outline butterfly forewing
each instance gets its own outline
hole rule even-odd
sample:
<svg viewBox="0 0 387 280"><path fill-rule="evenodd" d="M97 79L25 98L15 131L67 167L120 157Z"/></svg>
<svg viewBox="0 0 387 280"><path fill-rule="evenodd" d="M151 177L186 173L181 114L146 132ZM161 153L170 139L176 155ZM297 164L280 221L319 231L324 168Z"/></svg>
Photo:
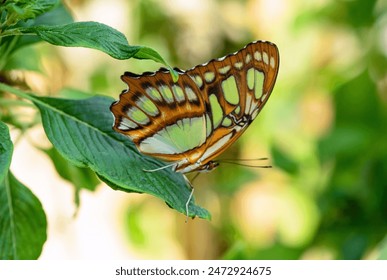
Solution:
<svg viewBox="0 0 387 280"><path fill-rule="evenodd" d="M154 73L146 73L142 75L137 75L127 72L121 77L123 81L127 83L129 88L121 94L120 100L112 105L111 109L115 117L115 122L114 127L117 131L130 137L142 153L148 154L162 159L168 161L177 161L187 157L186 152L194 149L204 144L206 140L206 132L204 128L206 123L205 116L206 109L205 103L194 82L184 73L179 73L179 80L175 83L172 79L171 74L165 69L161 69Z"/></svg>
<svg viewBox="0 0 387 280"><path fill-rule="evenodd" d="M268 42L257 41L249 44L240 51L222 58L212 60L205 64L197 66L185 72L180 70L178 82L174 83L168 70L162 69L153 73L148 72L138 75L127 72L121 79L128 84L129 88L121 94L120 100L112 105L111 109L115 117L114 129L130 137L141 152L154 156L166 161L176 162L175 170L182 172L199 171L207 168L213 158L221 153L239 137L258 114L266 102L272 90L277 76L279 64L279 55L276 46Z"/></svg>
<svg viewBox="0 0 387 280"><path fill-rule="evenodd" d="M222 58L213 60L206 64L197 66L186 72L195 80L203 80L201 87L201 91L210 109L208 113L211 124L206 125L213 128L208 136L205 153L201 158L201 164L205 165L212 159L220 154L236 140L256 117L268 99L274 86L278 71L279 63L279 54L276 46L268 42L255 42L248 45L240 51Z"/></svg>

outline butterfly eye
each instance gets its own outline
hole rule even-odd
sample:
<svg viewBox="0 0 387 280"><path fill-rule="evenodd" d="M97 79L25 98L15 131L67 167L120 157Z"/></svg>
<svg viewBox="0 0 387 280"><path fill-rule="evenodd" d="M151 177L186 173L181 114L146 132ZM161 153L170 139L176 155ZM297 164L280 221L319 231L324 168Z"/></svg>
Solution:
<svg viewBox="0 0 387 280"><path fill-rule="evenodd" d="M208 171L209 170L212 170L219 166L219 163L215 161L210 161L208 165L209 167Z"/></svg>

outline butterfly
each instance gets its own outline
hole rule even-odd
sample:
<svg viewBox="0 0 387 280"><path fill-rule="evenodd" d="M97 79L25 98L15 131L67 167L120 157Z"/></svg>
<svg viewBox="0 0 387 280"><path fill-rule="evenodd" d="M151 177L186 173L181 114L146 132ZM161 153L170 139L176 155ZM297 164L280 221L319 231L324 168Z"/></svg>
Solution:
<svg viewBox="0 0 387 280"><path fill-rule="evenodd" d="M111 105L111 110L114 116L114 130L130 137L140 152L154 157L168 163L174 171L182 173L197 171L210 171L220 164L213 159L223 152L239 138L257 116L267 101L273 89L279 69L279 52L275 44L263 41L255 41L247 45L239 51L194 67L186 71L175 68L178 75L178 81L174 81L169 70L164 67L155 72L145 72L140 75L128 72L120 77L128 85L128 89L123 91L118 100Z"/></svg>

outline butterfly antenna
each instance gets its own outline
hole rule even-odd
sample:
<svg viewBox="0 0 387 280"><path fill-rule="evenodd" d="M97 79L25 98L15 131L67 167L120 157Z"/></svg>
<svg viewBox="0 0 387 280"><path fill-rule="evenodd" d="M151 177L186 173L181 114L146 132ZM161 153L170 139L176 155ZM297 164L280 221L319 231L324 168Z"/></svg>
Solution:
<svg viewBox="0 0 387 280"><path fill-rule="evenodd" d="M270 165L252 165L241 163L229 161L221 161L220 163L232 164L240 166L248 167L257 168L272 168L272 166Z"/></svg>
<svg viewBox="0 0 387 280"><path fill-rule="evenodd" d="M153 172L165 169L172 166L176 165L176 163L171 163L173 164L169 164L155 169L143 169L143 171L148 172Z"/></svg>
<svg viewBox="0 0 387 280"><path fill-rule="evenodd" d="M237 161L241 162L246 161L254 161L267 160L270 158L266 157L263 157L261 158L244 159L237 159L227 158L223 158L219 161L231 161L235 162Z"/></svg>
<svg viewBox="0 0 387 280"><path fill-rule="evenodd" d="M268 158L264 157L265 158L247 159L222 159L217 162L221 163L232 164L246 167L259 168L272 168L272 166L270 165L256 165L243 163L243 162L247 162L263 160L268 160Z"/></svg>

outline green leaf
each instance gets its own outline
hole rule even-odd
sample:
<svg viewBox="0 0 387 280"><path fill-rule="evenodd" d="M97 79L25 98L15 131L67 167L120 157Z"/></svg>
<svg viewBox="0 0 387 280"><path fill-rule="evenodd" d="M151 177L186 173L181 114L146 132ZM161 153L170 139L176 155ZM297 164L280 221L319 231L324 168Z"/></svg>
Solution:
<svg viewBox="0 0 387 280"><path fill-rule="evenodd" d="M13 150L13 145L9 135L8 127L2 122L0 122L0 182L2 182L5 178L8 172L11 162Z"/></svg>
<svg viewBox="0 0 387 280"><path fill-rule="evenodd" d="M21 183L10 173L9 173L6 179L0 183L0 259L37 259L41 253L43 245L47 238L46 230L47 224L45 213L40 202L30 190Z"/></svg>
<svg viewBox="0 0 387 280"><path fill-rule="evenodd" d="M186 213L185 205L188 200L191 191L188 187L183 176L168 169L152 172L143 171L153 169L165 165L154 158L146 157L138 153L133 143L127 137L112 131L113 117L109 109L113 99L105 97L95 97L83 100L71 100L52 98L31 96L31 98L38 107L41 113L44 128L48 137L58 151L68 160L78 166L91 168L105 182L113 188L128 192L148 193L162 199L171 207L182 213ZM191 198L189 206L189 217L197 216L208 219L211 217L208 211L194 204L194 200Z"/></svg>
<svg viewBox="0 0 387 280"><path fill-rule="evenodd" d="M98 22L77 22L61 25L51 26L45 25L33 26L28 28L22 29L22 33L34 33L44 40L54 45L69 47L85 47L100 50L117 59L127 59L132 57L142 48L138 46L130 46L122 33L113 28Z"/></svg>
<svg viewBox="0 0 387 280"><path fill-rule="evenodd" d="M157 159L139 154L133 143L126 137L112 130L113 118L109 108L114 99L106 97L95 97L83 100L72 100L34 96L4 84L0 83L0 90L9 92L26 99L33 101L38 107L41 113L44 128L49 139L62 155L69 161L78 166L91 168L105 182L114 189L118 189L127 192L147 193L163 199L169 206L186 215L185 205L190 195L191 191L182 175L167 168L156 172L147 172L143 170L151 170L165 165ZM193 198L189 202L188 212L191 217L196 216L210 220L210 212L196 205Z"/></svg>
<svg viewBox="0 0 387 280"><path fill-rule="evenodd" d="M0 122L0 259L37 259L47 238L46 231L47 226L46 217L40 202L31 191L18 181L8 170L11 161L13 146L9 136L8 128L4 123Z"/></svg>
<svg viewBox="0 0 387 280"><path fill-rule="evenodd" d="M168 65L165 61L158 52L148 47L140 46L131 46L124 35L115 29L104 24L96 22L77 22L68 24L51 26L43 25L34 26L27 28L21 29L21 33L33 33L50 44L67 47L82 47L94 49L104 52L114 58L122 60L131 58L133 57L139 59L150 59L163 64ZM175 80L178 76L177 73L169 66L170 70Z"/></svg>

